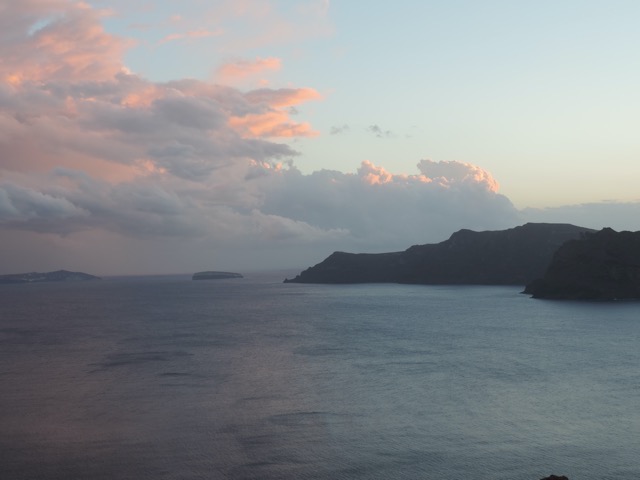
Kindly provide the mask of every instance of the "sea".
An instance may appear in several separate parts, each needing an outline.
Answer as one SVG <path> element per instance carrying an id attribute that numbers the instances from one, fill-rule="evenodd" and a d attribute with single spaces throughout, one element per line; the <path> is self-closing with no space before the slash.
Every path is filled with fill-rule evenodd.
<path id="1" fill-rule="evenodd" d="M 549 475 L 565 475 L 571 480 L 635 480 L 640 479 L 640 302 L 601 303 L 534 300 L 520 293 L 523 288 L 507 286 L 437 286 L 382 284 L 340 285 L 283 284 L 297 272 L 260 272 L 237 279 L 193 281 L 187 276 L 121 277 L 88 282 L 0 285 L 0 476 L 3 480 L 78 479 L 186 480 L 191 479 L 364 479 L 538 480 Z"/>

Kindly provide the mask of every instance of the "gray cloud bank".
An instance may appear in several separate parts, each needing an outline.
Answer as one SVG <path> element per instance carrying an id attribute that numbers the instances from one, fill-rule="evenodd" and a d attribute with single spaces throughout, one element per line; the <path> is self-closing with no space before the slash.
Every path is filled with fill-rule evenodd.
<path id="1" fill-rule="evenodd" d="M 40 262 L 41 255 L 30 255 L 28 246 L 33 244 L 52 252 L 46 267 L 52 269 L 61 258 L 71 259 L 74 266 L 94 265 L 99 273 L 153 273 L 189 271 L 212 264 L 243 269 L 303 266 L 320 259 L 334 250 L 381 251 L 403 249 L 412 244 L 441 240 L 459 228 L 502 228 L 518 222 L 518 214 L 507 198 L 493 191 L 492 179 L 478 180 L 468 172 L 477 173 L 477 168 L 470 165 L 457 177 L 428 177 L 421 173 L 409 176 L 391 174 L 367 162 L 354 174 L 323 170 L 305 176 L 293 166 L 275 169 L 248 162 L 239 176 L 237 165 L 217 171 L 207 181 L 195 182 L 166 175 L 151 175 L 113 184 L 76 170 L 58 168 L 39 177 L 10 176 L 0 183 L 0 232 L 8 233 L 0 250 L 5 270 L 43 269 L 29 261 L 35 258 Z M 113 244 L 118 244 L 120 258 L 112 256 Z M 38 243 L 25 238 L 40 237 Z"/>
<path id="2" fill-rule="evenodd" d="M 479 230 L 508 228 L 529 221 L 573 223 L 594 228 L 639 229 L 640 203 L 589 204 L 554 208 L 517 210 L 506 197 L 495 192 L 493 178 L 478 179 L 479 168 L 451 161 L 447 166 L 460 171 L 457 177 L 428 177 L 421 173 L 413 175 L 394 175 L 364 161 L 356 173 L 322 170 L 305 176 L 293 166 L 275 169 L 248 164 L 243 176 L 221 171 L 222 180 L 197 183 L 164 176 L 150 176 L 113 184 L 74 170 L 56 169 L 40 178 L 42 182 L 33 187 L 4 179 L 0 184 L 0 232 L 3 238 L 0 254 L 4 271 L 42 270 L 66 267 L 106 274 L 191 272 L 205 268 L 220 268 L 241 270 L 302 267 L 316 263 L 335 250 L 370 252 L 402 250 L 413 244 L 439 242 L 461 227 Z M 442 162 L 423 162 L 423 169 L 434 166 L 438 168 Z M 251 173 L 257 168 L 262 174 Z"/>

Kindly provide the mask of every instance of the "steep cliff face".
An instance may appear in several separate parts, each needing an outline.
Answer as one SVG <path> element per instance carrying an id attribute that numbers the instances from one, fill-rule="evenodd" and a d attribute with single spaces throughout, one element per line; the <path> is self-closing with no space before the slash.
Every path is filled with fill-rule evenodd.
<path id="1" fill-rule="evenodd" d="M 313 283 L 371 283 L 375 282 L 433 284 L 505 284 L 524 285 L 543 274 L 555 250 L 567 240 L 578 238 L 589 229 L 566 224 L 528 224 L 508 230 L 477 232 L 469 230 L 461 230 L 455 233 L 447 240 L 441 243 L 414 246 L 402 252 L 374 254 L 356 254 L 336 252 L 320 263 L 307 269 L 293 279 L 284 282 Z"/>
<path id="2" fill-rule="evenodd" d="M 598 232 L 586 235 L 582 239 L 568 242 L 556 252 L 545 274 L 541 279 L 531 282 L 525 289 L 524 293 L 530 294 L 535 298 L 611 300 L 616 299 L 640 299 L 640 232 L 616 232 L 608 227 Z"/>

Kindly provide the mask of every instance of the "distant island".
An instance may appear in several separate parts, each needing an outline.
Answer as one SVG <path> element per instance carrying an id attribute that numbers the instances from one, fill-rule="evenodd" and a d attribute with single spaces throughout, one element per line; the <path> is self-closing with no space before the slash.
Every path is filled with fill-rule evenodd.
<path id="1" fill-rule="evenodd" d="M 640 299 L 640 232 L 616 232 L 608 227 L 600 231 L 585 235 L 581 239 L 566 242 L 557 251 L 543 277 L 528 284 L 523 293 L 531 294 L 534 298 L 557 299 L 596 300 Z"/>
<path id="2" fill-rule="evenodd" d="M 16 284 L 29 283 L 52 282 L 74 282 L 95 280 L 99 280 L 101 278 L 86 273 L 78 272 L 74 272 L 63 270 L 56 271 L 43 273 L 35 272 L 15 274 L 0 275 L 0 284 Z"/>
<path id="3" fill-rule="evenodd" d="M 507 230 L 478 232 L 465 229 L 456 232 L 447 240 L 440 243 L 413 246 L 401 252 L 371 254 L 335 252 L 319 264 L 305 270 L 293 279 L 285 279 L 285 283 L 331 283 L 335 284 L 362 283 L 456 284 L 503 285 L 525 285 L 543 276 L 555 251 L 567 241 L 581 238 L 594 230 L 568 224 L 529 223 Z"/>
<path id="4" fill-rule="evenodd" d="M 198 272 L 193 274 L 192 280 L 205 280 L 220 279 L 239 278 L 243 278 L 242 274 L 232 272 L 210 271 L 205 271 L 203 272 Z"/>

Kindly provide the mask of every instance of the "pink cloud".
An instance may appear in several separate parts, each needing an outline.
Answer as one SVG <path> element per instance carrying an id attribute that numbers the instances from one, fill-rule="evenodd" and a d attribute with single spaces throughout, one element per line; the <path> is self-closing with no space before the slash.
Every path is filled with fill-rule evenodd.
<path id="1" fill-rule="evenodd" d="M 493 192 L 497 192 L 499 188 L 499 184 L 490 173 L 475 165 L 467 163 L 454 161 L 447 161 L 437 162 L 427 159 L 423 159 L 418 163 L 418 168 L 424 176 L 439 182 L 443 185 L 448 186 L 459 184 L 477 184 L 482 186 Z"/>
<path id="2" fill-rule="evenodd" d="M 265 89 L 249 91 L 243 96 L 251 105 L 255 105 L 259 111 L 233 116 L 229 120 L 229 125 L 244 136 L 280 138 L 305 137 L 312 137 L 320 134 L 305 122 L 295 122 L 290 119 L 290 113 L 283 108 L 292 106 L 310 100 L 320 99 L 320 94 L 313 88 L 287 89 Z"/>
<path id="3" fill-rule="evenodd" d="M 383 168 L 368 161 L 363 161 L 358 171 L 359 177 L 366 183 L 372 185 L 391 184 L 432 183 L 446 189 L 457 188 L 479 188 L 494 193 L 498 193 L 499 185 L 489 172 L 475 165 L 467 163 L 454 161 L 443 161 L 437 162 L 432 160 L 424 159 L 417 164 L 420 174 L 416 175 L 396 174 L 391 174 Z"/>
<path id="4" fill-rule="evenodd" d="M 160 44 L 169 42 L 174 41 L 186 40 L 191 39 L 199 39 L 220 36 L 224 32 L 220 29 L 216 30 L 200 29 L 182 33 L 176 33 L 170 34 L 164 37 L 160 42 Z"/>
<path id="5" fill-rule="evenodd" d="M 106 33 L 100 23 L 101 14 L 84 3 L 59 0 L 23 0 L 19 2 L 6 2 L 3 8 L 0 24 L 0 52 L 2 60 L 0 64 L 0 76 L 13 85 L 19 85 L 25 82 L 49 82 L 59 80 L 69 81 L 73 79 L 85 81 L 102 79 L 112 77 L 124 69 L 121 59 L 127 45 L 126 41 Z"/>
<path id="6" fill-rule="evenodd" d="M 56 167 L 76 169 L 113 182 L 129 181 L 144 175 L 164 175 L 188 179 L 205 178 L 234 161 L 245 165 L 248 159 L 268 163 L 275 159 L 296 154 L 289 146 L 262 140 L 267 137 L 289 138 L 316 134 L 308 124 L 291 122 L 287 113 L 262 102 L 253 101 L 238 90 L 197 81 L 178 81 L 165 84 L 154 83 L 127 72 L 120 60 L 127 43 L 105 32 L 100 23 L 101 14 L 85 5 L 62 0 L 54 1 L 25 0 L 6 6 L 0 24 L 6 28 L 0 34 L 0 140 L 3 156 L 0 169 L 18 172 L 46 172 Z M 312 97 L 308 89 L 273 94 L 274 105 L 298 103 L 305 97 Z M 266 68 L 279 65 L 279 59 L 266 59 L 261 65 Z M 232 125 L 241 116 L 244 120 Z"/>
<path id="7" fill-rule="evenodd" d="M 266 58 L 257 58 L 254 60 L 240 60 L 233 62 L 226 63 L 218 68 L 217 73 L 223 83 L 232 82 L 244 79 L 248 77 L 254 77 L 260 75 L 268 71 L 276 71 L 280 69 L 282 64 L 281 59 L 272 57 Z"/>
<path id="8" fill-rule="evenodd" d="M 369 161 L 363 161 L 360 168 L 358 170 L 358 174 L 363 181 L 371 185 L 383 184 L 393 182 L 395 178 L 395 176 L 387 171 L 383 168 L 375 165 Z"/>
<path id="9" fill-rule="evenodd" d="M 256 104 L 262 103 L 274 107 L 287 107 L 299 104 L 311 100 L 317 100 L 322 98 L 319 92 L 312 88 L 290 88 L 273 90 L 265 88 L 251 91 L 244 95 L 249 102 Z"/>
<path id="10" fill-rule="evenodd" d="M 317 136 L 318 132 L 314 131 L 307 122 L 298 123 L 290 121 L 287 113 L 280 110 L 273 110 L 264 113 L 250 114 L 239 117 L 231 117 L 228 124 L 246 137 L 308 137 Z"/>

